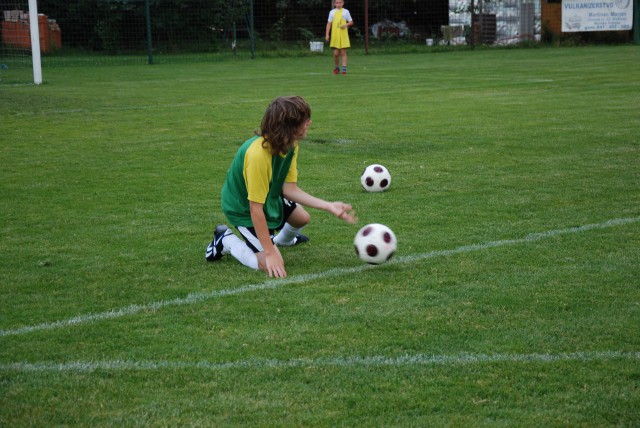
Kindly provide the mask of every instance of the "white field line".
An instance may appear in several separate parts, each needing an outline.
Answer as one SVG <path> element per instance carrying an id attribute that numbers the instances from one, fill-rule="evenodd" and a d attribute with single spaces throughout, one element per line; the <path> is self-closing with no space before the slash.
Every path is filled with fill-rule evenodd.
<path id="1" fill-rule="evenodd" d="M 323 367 L 355 368 L 384 367 L 474 365 L 497 363 L 544 363 L 606 361 L 613 360 L 640 361 L 640 352 L 600 351 L 551 354 L 478 354 L 464 353 L 453 355 L 406 354 L 398 356 L 364 356 L 290 359 L 286 360 L 272 359 L 250 359 L 231 362 L 187 361 L 130 361 L 124 360 L 102 361 L 76 361 L 60 363 L 50 362 L 17 362 L 0 364 L 0 371 L 37 372 L 93 372 L 99 370 L 120 371 L 193 370 L 220 371 L 238 369 L 267 369 Z"/>
<path id="2" fill-rule="evenodd" d="M 110 111 L 129 111 L 140 110 L 142 111 L 160 109 L 170 109 L 190 107 L 194 107 L 196 104 L 188 103 L 177 103 L 175 104 L 163 104 L 151 105 L 129 106 L 117 106 L 113 107 L 105 106 L 97 108 L 88 108 L 58 109 L 38 111 L 27 111 L 14 113 L 13 116 L 41 116 L 63 114 L 86 114 Z"/>
<path id="3" fill-rule="evenodd" d="M 355 267 L 330 269 L 325 271 L 280 279 L 268 280 L 261 283 L 247 285 L 231 289 L 216 290 L 208 292 L 190 293 L 186 297 L 141 304 L 135 304 L 122 308 L 94 314 L 86 314 L 67 319 L 28 326 L 12 329 L 0 330 L 0 337 L 19 335 L 37 331 L 60 329 L 64 328 L 134 315 L 143 312 L 154 311 L 167 307 L 189 305 L 223 297 L 276 288 L 291 284 L 305 283 L 315 280 L 358 273 L 370 269 L 380 268 L 370 265 L 359 265 Z M 538 241 L 560 235 L 582 233 L 590 230 L 606 228 L 640 222 L 640 217 L 613 219 L 602 223 L 586 225 L 531 234 L 522 238 L 494 241 L 478 244 L 463 246 L 448 250 L 442 250 L 419 254 L 398 257 L 389 261 L 386 265 L 411 263 L 441 256 L 446 256 L 498 247 Z"/>

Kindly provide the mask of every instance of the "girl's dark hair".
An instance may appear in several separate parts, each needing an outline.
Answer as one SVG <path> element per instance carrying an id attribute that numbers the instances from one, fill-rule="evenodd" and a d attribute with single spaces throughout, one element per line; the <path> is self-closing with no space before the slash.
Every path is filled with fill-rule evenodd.
<path id="1" fill-rule="evenodd" d="M 311 116 L 311 109 L 308 103 L 301 96 L 285 96 L 274 99 L 270 104 L 263 117 L 258 135 L 260 135 L 265 139 L 263 144 L 265 148 L 269 147 L 272 155 L 280 154 L 285 155 L 289 151 L 295 147 L 295 143 L 302 126 Z"/>

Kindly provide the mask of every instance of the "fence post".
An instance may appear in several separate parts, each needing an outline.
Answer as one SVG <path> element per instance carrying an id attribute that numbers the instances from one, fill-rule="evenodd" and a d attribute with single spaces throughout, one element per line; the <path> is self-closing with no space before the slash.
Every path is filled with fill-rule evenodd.
<path id="1" fill-rule="evenodd" d="M 249 29 L 251 57 L 251 59 L 254 59 L 255 55 L 255 48 L 254 25 L 254 4 L 253 0 L 250 0 L 249 5 L 250 8 L 249 13 Z"/>
<path id="2" fill-rule="evenodd" d="M 475 0 L 471 0 L 470 4 L 471 24 L 470 22 L 471 28 L 471 32 L 470 43 L 472 48 L 476 48 L 475 47 L 477 43 L 476 36 L 476 32 L 474 24 L 474 19 L 473 19 L 475 12 Z"/>
<path id="3" fill-rule="evenodd" d="M 365 0 L 365 24 L 364 22 L 365 30 L 365 55 L 368 55 L 369 51 L 369 1 Z"/>
<path id="4" fill-rule="evenodd" d="M 148 60 L 148 64 L 151 65 L 153 64 L 152 41 L 151 27 L 150 6 L 150 0 L 145 0 L 145 14 L 146 26 L 147 40 Z"/>
<path id="5" fill-rule="evenodd" d="M 634 44 L 640 44 L 640 0 L 634 0 L 633 10 L 634 15 L 633 24 L 633 40 Z"/>

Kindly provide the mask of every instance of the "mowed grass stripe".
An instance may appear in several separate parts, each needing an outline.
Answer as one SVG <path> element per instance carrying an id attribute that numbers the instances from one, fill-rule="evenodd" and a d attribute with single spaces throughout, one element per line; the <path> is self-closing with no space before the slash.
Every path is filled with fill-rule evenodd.
<path id="1" fill-rule="evenodd" d="M 0 337 L 19 335 L 37 331 L 59 329 L 127 316 L 152 310 L 158 310 L 166 307 L 188 305 L 222 297 L 269 289 L 274 289 L 285 285 L 309 282 L 318 279 L 354 274 L 376 267 L 371 265 L 361 265 L 349 268 L 330 269 L 320 272 L 289 277 L 284 279 L 270 280 L 261 283 L 248 285 L 232 289 L 217 290 L 204 293 L 192 293 L 183 298 L 140 304 L 134 304 L 127 307 L 95 314 L 80 315 L 69 319 L 23 327 L 15 329 L 0 330 Z M 446 256 L 504 246 L 533 242 L 561 235 L 578 233 L 639 222 L 639 217 L 611 219 L 602 223 L 584 225 L 530 234 L 522 238 L 499 240 L 478 244 L 461 246 L 454 249 L 435 251 L 419 254 L 398 257 L 388 262 L 388 264 L 404 264 L 442 256 Z"/>

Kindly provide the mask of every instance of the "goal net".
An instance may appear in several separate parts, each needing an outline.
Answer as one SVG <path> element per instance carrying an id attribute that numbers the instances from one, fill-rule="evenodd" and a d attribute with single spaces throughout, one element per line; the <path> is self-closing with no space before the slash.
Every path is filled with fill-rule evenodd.
<path id="1" fill-rule="evenodd" d="M 10 83 L 27 82 L 32 81 L 32 59 L 31 42 L 29 22 L 29 13 L 27 0 L 0 0 L 0 84 Z"/>
<path id="2" fill-rule="evenodd" d="M 42 83 L 41 60 L 41 48 L 46 50 L 49 46 L 49 40 L 41 40 L 41 34 L 49 36 L 49 23 L 46 16 L 37 15 L 37 0 L 0 0 L 0 82 L 27 82 L 31 80 L 37 84 Z M 33 79 L 28 78 L 33 75 Z"/>

